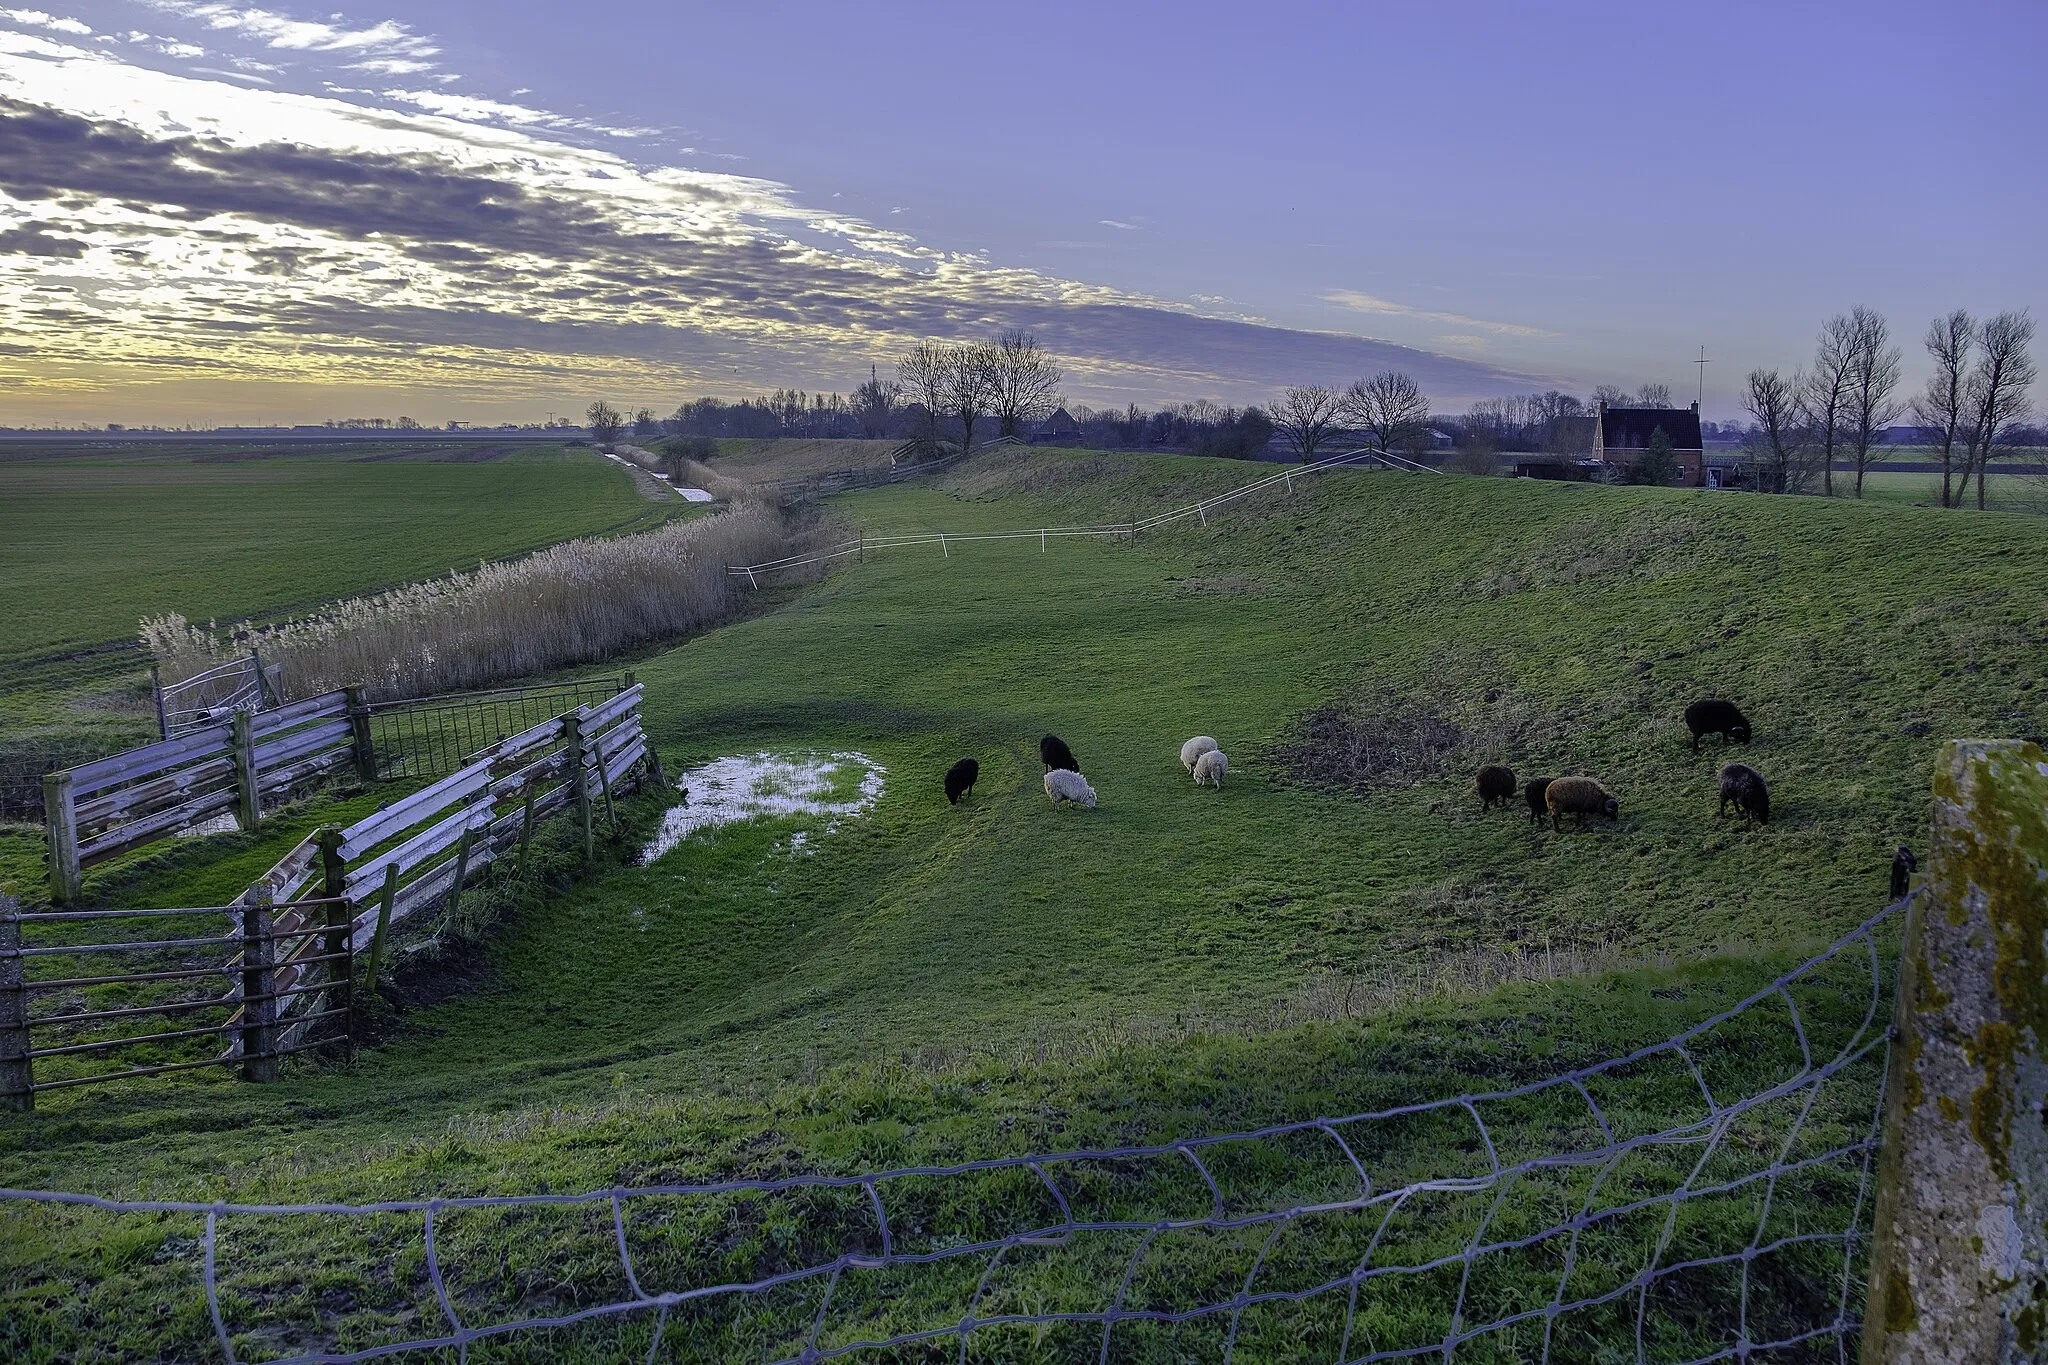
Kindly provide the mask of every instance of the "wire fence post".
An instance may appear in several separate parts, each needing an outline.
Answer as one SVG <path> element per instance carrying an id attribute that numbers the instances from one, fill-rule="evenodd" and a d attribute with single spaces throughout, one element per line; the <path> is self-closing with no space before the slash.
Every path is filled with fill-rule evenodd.
<path id="1" fill-rule="evenodd" d="M 1943 748 L 1934 773 L 1930 872 L 1909 913 L 1895 1013 L 1862 1358 L 1866 1365 L 1946 1361 L 2039 1362 L 2048 1352 L 2048 1130 L 2042 1112 L 2048 1097 L 2048 765 L 2040 748 L 2019 740 L 1953 741 Z"/>
<path id="2" fill-rule="evenodd" d="M 20 953 L 20 908 L 17 899 L 0 893 L 0 1107 L 25 1112 L 34 1109 L 34 1089 L 30 1048 L 24 961 Z"/>
<path id="3" fill-rule="evenodd" d="M 277 1081 L 276 1026 L 278 1011 L 275 986 L 271 888 L 267 885 L 258 888 L 242 904 L 241 1045 L 243 1079 L 254 1083 Z"/>
<path id="4" fill-rule="evenodd" d="M 366 783 L 376 781 L 376 764 L 370 713 L 363 688 L 358 684 L 344 688 L 347 712 L 351 727 L 354 758 L 358 777 Z"/>
<path id="5" fill-rule="evenodd" d="M 260 798 L 253 737 L 254 712 L 247 709 L 237 709 L 231 716 L 232 749 L 237 795 L 237 819 L 242 831 L 253 831 L 258 828 L 260 817 Z"/>
<path id="6" fill-rule="evenodd" d="M 51 895 L 53 902 L 61 905 L 78 900 L 82 889 L 82 880 L 78 851 L 73 775 L 68 770 L 48 773 L 43 776 L 44 805 Z"/>

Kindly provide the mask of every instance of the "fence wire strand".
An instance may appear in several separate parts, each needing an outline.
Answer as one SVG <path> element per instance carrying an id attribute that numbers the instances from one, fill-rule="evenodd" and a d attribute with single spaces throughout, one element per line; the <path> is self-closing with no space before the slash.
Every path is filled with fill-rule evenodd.
<path id="1" fill-rule="evenodd" d="M 1100 1331 L 1091 1354 L 1107 1365 L 1132 1327 L 1214 1323 L 1225 1365 L 1244 1355 L 1247 1314 L 1342 1297 L 1343 1321 L 1333 1358 L 1347 1365 L 1430 1358 L 1448 1361 L 1484 1339 L 1540 1326 L 1537 1360 L 1574 1360 L 1584 1344 L 1560 1341 L 1560 1322 L 1578 1311 L 1625 1306 L 1632 1321 L 1602 1359 L 1678 1360 L 1655 1341 L 1657 1291 L 1677 1276 L 1727 1270 L 1734 1280 L 1718 1345 L 1681 1363 L 1699 1365 L 1809 1347 L 1846 1362 L 1855 1347 L 1858 1248 L 1866 1241 L 1890 1022 L 1880 930 L 1907 908 L 1902 899 L 1747 998 L 1670 1038 L 1585 1067 L 1507 1088 L 1180 1140 L 868 1171 L 613 1187 L 582 1192 L 292 1204 L 113 1199 L 55 1191 L 0 1189 L 0 1202 L 79 1206 L 112 1214 L 202 1214 L 205 1302 L 223 1358 L 232 1365 L 261 1358 L 240 1354 L 221 1288 L 222 1228 L 230 1222 L 285 1216 L 359 1219 L 389 1214 L 417 1219 L 439 1331 L 413 1339 L 272 1358 L 314 1365 L 352 1365 L 408 1352 L 452 1350 L 465 1361 L 473 1347 L 505 1337 L 645 1314 L 651 1363 L 678 1331 L 678 1316 L 721 1305 L 768 1319 L 772 1292 L 812 1285 L 819 1300 L 777 1354 L 750 1348 L 751 1357 L 796 1365 L 955 1341 L 962 1365 L 977 1334 L 1012 1329 Z M 644 1280 L 628 1234 L 636 1202 L 832 1191 L 854 1198 L 866 1212 L 841 1240 L 836 1253 L 748 1277 L 657 1290 Z M 444 1244 L 447 1219 L 474 1210 L 588 1209 L 600 1215 L 626 1294 L 566 1311 L 490 1321 L 451 1286 Z M 1054 1216 L 998 1235 L 946 1240 L 919 1250 L 912 1185 L 893 1216 L 888 1188 L 937 1180 L 975 1208 L 969 1178 L 1013 1171 L 1049 1197 Z M 980 1266 L 955 1315 L 900 1331 L 830 1333 L 834 1309 L 858 1275 L 937 1265 Z M 986 1307 L 1001 1270 L 1028 1250 L 1067 1251 L 1091 1237 L 1136 1239 L 1102 1306 Z M 1327 1188 L 1328 1198 L 1234 1208 L 1210 1152 L 1228 1162 L 1233 1145 L 1311 1139 L 1352 1189 Z M 1174 1308 L 1133 1300 L 1148 1257 L 1166 1238 L 1251 1235 L 1258 1247 L 1232 1293 Z M 1716 1029 L 1773 1004 L 1783 1006 L 1797 1057 L 1790 1075 L 1717 1096 L 1699 1055 Z M 1082 1216 L 1084 1164 L 1177 1164 L 1195 1177 L 1202 1209 L 1150 1217 Z M 1477 1167 L 1384 1185 L 1372 1177 L 1372 1125 L 1432 1117 L 1456 1121 Z M 1806 1248 L 1840 1255 L 1830 1306 L 1810 1322 L 1759 1322 L 1758 1264 Z M 1456 1274 L 1444 1331 L 1425 1341 L 1379 1347 L 1364 1316 L 1373 1296 L 1443 1271 Z M 1595 1090 L 1663 1058 L 1677 1063 L 1671 1084 L 1696 1087 L 1706 1110 L 1639 1134 Z M 1356 1263 L 1307 1285 L 1269 1280 L 1285 1235 L 1350 1216 L 1373 1228 Z M 1562 1100 L 1591 1145 L 1517 1155 L 1486 1110 L 1548 1094 Z M 1451 1196 L 1485 1203 L 1463 1244 L 1411 1261 L 1384 1252 L 1399 1220 L 1427 1218 L 1430 1199 Z M 1509 1310 L 1486 1304 L 1474 1284 L 1482 1269 L 1520 1253 L 1555 1247 L 1557 1279 L 1542 1301 Z M 1738 1247 L 1681 1255 L 1680 1215 L 1692 1202 L 1753 1196 L 1757 1217 Z M 1638 1268 L 1597 1292 L 1573 1292 L 1593 1237 L 1646 1217 L 1657 1223 Z M 1826 1226 L 1772 1230 L 1787 1182 L 1831 1169 L 1855 1188 Z M 1551 1176 L 1587 1178 L 1567 1217 L 1537 1228 L 1504 1225 L 1517 1193 Z M 1793 991 L 1803 983 L 1842 995 L 1840 1045 L 1825 1050 Z M 1827 1087 L 1846 1077 L 1852 1088 L 1829 1120 L 1853 1139 L 1802 1152 Z M 1670 1188 L 1631 1189 L 1630 1162 L 1679 1159 Z M 1733 1148 L 1769 1151 L 1765 1165 L 1731 1174 L 1713 1169 Z M 1781 1138 L 1734 1135 L 1792 1104 Z M 1855 970 L 1851 991 L 1819 976 L 1838 960 Z"/>

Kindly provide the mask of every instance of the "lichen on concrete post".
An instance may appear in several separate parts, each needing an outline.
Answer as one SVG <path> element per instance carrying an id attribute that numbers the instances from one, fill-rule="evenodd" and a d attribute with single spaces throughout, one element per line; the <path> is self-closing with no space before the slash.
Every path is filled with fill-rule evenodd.
<path id="1" fill-rule="evenodd" d="M 2048 1362 L 2048 943 L 2048 756 L 2036 745 L 2009 741 L 1955 741 L 1944 747 L 1934 775 L 1928 874 L 1908 920 L 1891 1054 L 1863 1357 L 1864 1365 L 1947 1365 L 1951 1362 Z"/>

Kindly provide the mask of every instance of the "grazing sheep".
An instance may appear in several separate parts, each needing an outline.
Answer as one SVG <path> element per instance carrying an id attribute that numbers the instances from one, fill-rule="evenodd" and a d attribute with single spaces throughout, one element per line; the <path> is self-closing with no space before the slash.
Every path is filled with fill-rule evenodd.
<path id="1" fill-rule="evenodd" d="M 1049 769 L 1071 771 L 1077 773 L 1081 771 L 1071 750 L 1065 742 L 1057 736 L 1049 734 L 1041 738 L 1039 745 L 1042 763 Z"/>
<path id="2" fill-rule="evenodd" d="M 1720 771 L 1719 806 L 1716 816 L 1725 815 L 1727 808 L 1732 802 L 1740 815 L 1754 818 L 1760 823 L 1769 823 L 1769 792 L 1764 777 L 1752 767 L 1738 763 L 1728 763 Z"/>
<path id="3" fill-rule="evenodd" d="M 1917 858 L 1907 846 L 1902 845 L 1897 848 L 1891 865 L 1890 882 L 1890 895 L 1895 900 L 1906 895 L 1909 889 L 1911 874 L 1917 870 L 1918 864 Z"/>
<path id="4" fill-rule="evenodd" d="M 1750 724 L 1740 710 L 1731 701 L 1711 699 L 1695 702 L 1688 706 L 1684 714 L 1684 720 L 1691 734 L 1691 748 L 1697 752 L 1701 735 L 1709 733 L 1719 733 L 1725 742 L 1749 743 L 1752 735 Z"/>
<path id="5" fill-rule="evenodd" d="M 1482 811 L 1489 810 L 1498 805 L 1504 807 L 1516 791 L 1516 780 L 1513 771 L 1505 766 L 1489 764 L 1481 767 L 1476 774 L 1475 787 L 1482 801 Z"/>
<path id="6" fill-rule="evenodd" d="M 1229 765 L 1226 755 L 1219 749 L 1213 748 L 1199 755 L 1193 767 L 1193 777 L 1197 785 L 1210 784 L 1220 790 Z"/>
<path id="7" fill-rule="evenodd" d="M 1611 820 L 1618 819 L 1618 799 L 1596 780 L 1588 777 L 1564 777 L 1551 780 L 1545 792 L 1545 800 L 1554 830 L 1561 829 L 1561 817 L 1565 814 L 1576 815 L 1576 828 L 1585 829 L 1589 815 L 1602 814 Z"/>
<path id="8" fill-rule="evenodd" d="M 964 795 L 970 794 L 978 778 L 978 761 L 970 756 L 955 762 L 945 775 L 944 786 L 949 803 L 957 805 Z"/>
<path id="9" fill-rule="evenodd" d="M 1529 780 L 1524 790 L 1531 823 L 1540 823 L 1546 813 L 1545 794 L 1548 787 L 1556 779 L 1545 777 Z"/>
<path id="10" fill-rule="evenodd" d="M 1209 736 L 1196 736 L 1186 741 L 1181 748 L 1180 755 L 1184 768 L 1192 774 L 1198 759 L 1205 753 L 1219 750 L 1220 746 L 1214 738 Z"/>
<path id="11" fill-rule="evenodd" d="M 1056 810 L 1063 802 L 1084 806 L 1093 810 L 1097 804 L 1097 793 L 1078 772 L 1071 769 L 1054 768 L 1047 771 L 1044 777 L 1044 789 Z"/>

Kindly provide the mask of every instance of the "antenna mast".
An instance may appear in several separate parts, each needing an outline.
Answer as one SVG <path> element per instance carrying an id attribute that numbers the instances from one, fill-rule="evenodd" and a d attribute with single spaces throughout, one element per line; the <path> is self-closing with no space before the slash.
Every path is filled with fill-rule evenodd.
<path id="1" fill-rule="evenodd" d="M 1704 373 L 1704 366 L 1711 362 L 1705 355 L 1703 345 L 1700 349 L 1700 357 L 1695 363 L 1699 368 L 1699 388 L 1696 401 L 1703 403 Z"/>

